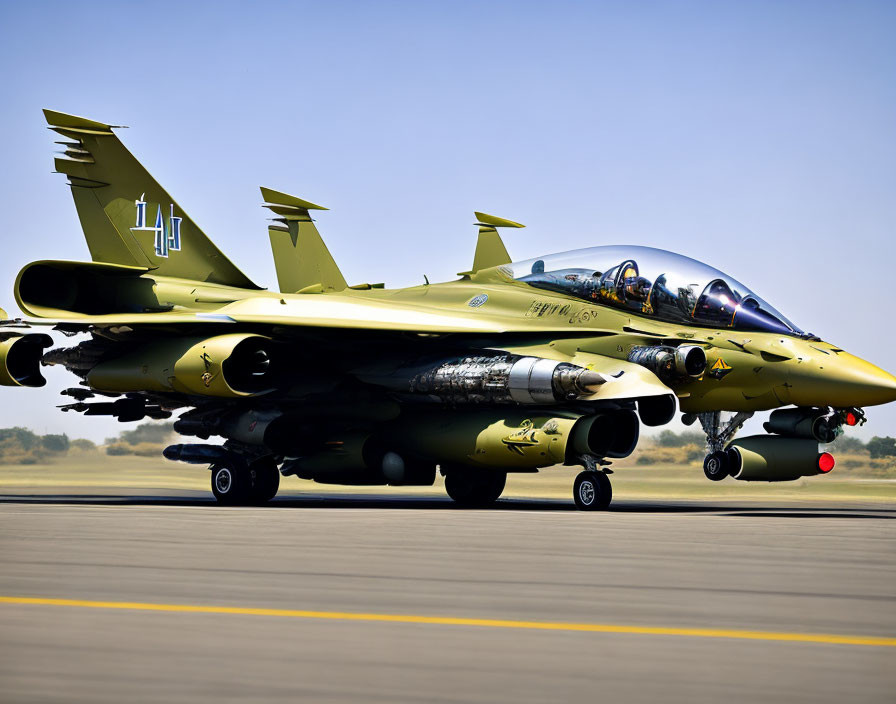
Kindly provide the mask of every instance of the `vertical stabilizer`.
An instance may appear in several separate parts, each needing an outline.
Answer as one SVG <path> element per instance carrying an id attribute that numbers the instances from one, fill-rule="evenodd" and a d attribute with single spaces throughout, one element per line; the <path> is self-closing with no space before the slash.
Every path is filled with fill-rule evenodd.
<path id="1" fill-rule="evenodd" d="M 503 227 L 521 228 L 525 226 L 516 222 L 479 212 L 475 212 L 479 234 L 474 257 L 473 267 L 469 273 L 475 273 L 481 270 L 510 263 L 511 259 L 503 242 L 496 228 Z"/>
<path id="2" fill-rule="evenodd" d="M 251 289 L 259 288 L 225 256 L 119 140 L 111 125 L 50 110 L 43 111 L 50 129 L 66 138 L 58 143 L 64 149 L 55 160 L 56 170 L 67 176 L 82 227 L 93 261 L 151 268 L 161 275 Z"/>
<path id="3" fill-rule="evenodd" d="M 340 291 L 347 288 L 346 282 L 310 216 L 310 210 L 327 210 L 323 207 L 288 194 L 261 187 L 262 196 L 265 202 L 263 206 L 276 214 L 275 223 L 269 226 L 269 233 L 280 291 L 284 293 Z"/>

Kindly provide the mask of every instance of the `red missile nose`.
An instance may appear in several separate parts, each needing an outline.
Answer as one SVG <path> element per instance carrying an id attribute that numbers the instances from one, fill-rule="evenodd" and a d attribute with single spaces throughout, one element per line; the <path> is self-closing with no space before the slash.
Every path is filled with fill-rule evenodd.
<path id="1" fill-rule="evenodd" d="M 829 453 L 825 452 L 820 454 L 818 460 L 818 467 L 821 473 L 828 473 L 835 467 L 835 458 Z"/>

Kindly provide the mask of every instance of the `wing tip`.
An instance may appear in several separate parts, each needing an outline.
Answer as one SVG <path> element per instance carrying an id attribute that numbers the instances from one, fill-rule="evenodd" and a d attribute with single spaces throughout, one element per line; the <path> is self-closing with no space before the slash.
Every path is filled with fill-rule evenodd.
<path id="1" fill-rule="evenodd" d="M 122 127 L 118 125 L 111 125 L 79 116 L 52 110 L 45 108 L 42 111 L 47 122 L 51 128 L 66 128 L 76 130 L 90 130 L 111 133 L 112 129 Z"/>
<path id="2" fill-rule="evenodd" d="M 474 214 L 477 219 L 476 225 L 487 227 L 500 227 L 523 228 L 526 226 L 525 225 L 508 219 L 502 218 L 478 211 L 475 211 Z"/>
<path id="3" fill-rule="evenodd" d="M 307 210 L 329 210 L 328 208 L 285 193 L 261 186 L 260 189 L 262 197 L 266 205 L 275 205 L 292 207 Z"/>

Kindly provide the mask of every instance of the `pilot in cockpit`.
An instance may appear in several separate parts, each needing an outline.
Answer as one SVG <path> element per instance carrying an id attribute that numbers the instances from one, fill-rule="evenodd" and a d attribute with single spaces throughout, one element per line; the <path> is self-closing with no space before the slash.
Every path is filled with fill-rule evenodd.
<path id="1" fill-rule="evenodd" d="M 692 314 L 695 319 L 703 323 L 727 327 L 731 327 L 739 299 L 726 282 L 720 279 L 716 279 L 708 284 L 703 293 L 698 300 Z"/>
<path id="2" fill-rule="evenodd" d="M 637 263 L 633 260 L 627 260 L 609 270 L 601 277 L 599 291 L 602 299 L 645 313 L 650 313 L 649 298 L 652 285 L 650 281 L 644 277 L 640 276 Z"/>
<path id="3" fill-rule="evenodd" d="M 624 253 L 621 247 L 598 248 L 582 251 L 581 257 L 567 256 L 555 262 L 539 259 L 524 263 L 527 271 L 517 279 L 535 287 L 556 291 L 581 299 L 679 323 L 746 330 L 776 331 L 785 334 L 805 335 L 769 305 L 746 287 L 717 270 L 694 260 L 667 252 L 641 247 L 631 247 Z M 643 260 L 628 257 L 635 252 L 643 252 Z M 642 275 L 641 264 L 650 277 Z"/>

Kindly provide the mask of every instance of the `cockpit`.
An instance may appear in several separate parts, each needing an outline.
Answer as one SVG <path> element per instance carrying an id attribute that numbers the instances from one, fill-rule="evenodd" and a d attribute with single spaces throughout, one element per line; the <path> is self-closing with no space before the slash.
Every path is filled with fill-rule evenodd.
<path id="1" fill-rule="evenodd" d="M 603 246 L 571 251 L 511 264 L 513 278 L 537 288 L 561 292 L 588 301 L 625 309 L 637 314 L 682 324 L 802 336 L 806 335 L 774 308 L 741 283 L 714 268 L 691 258 L 654 248 L 635 246 Z"/>

